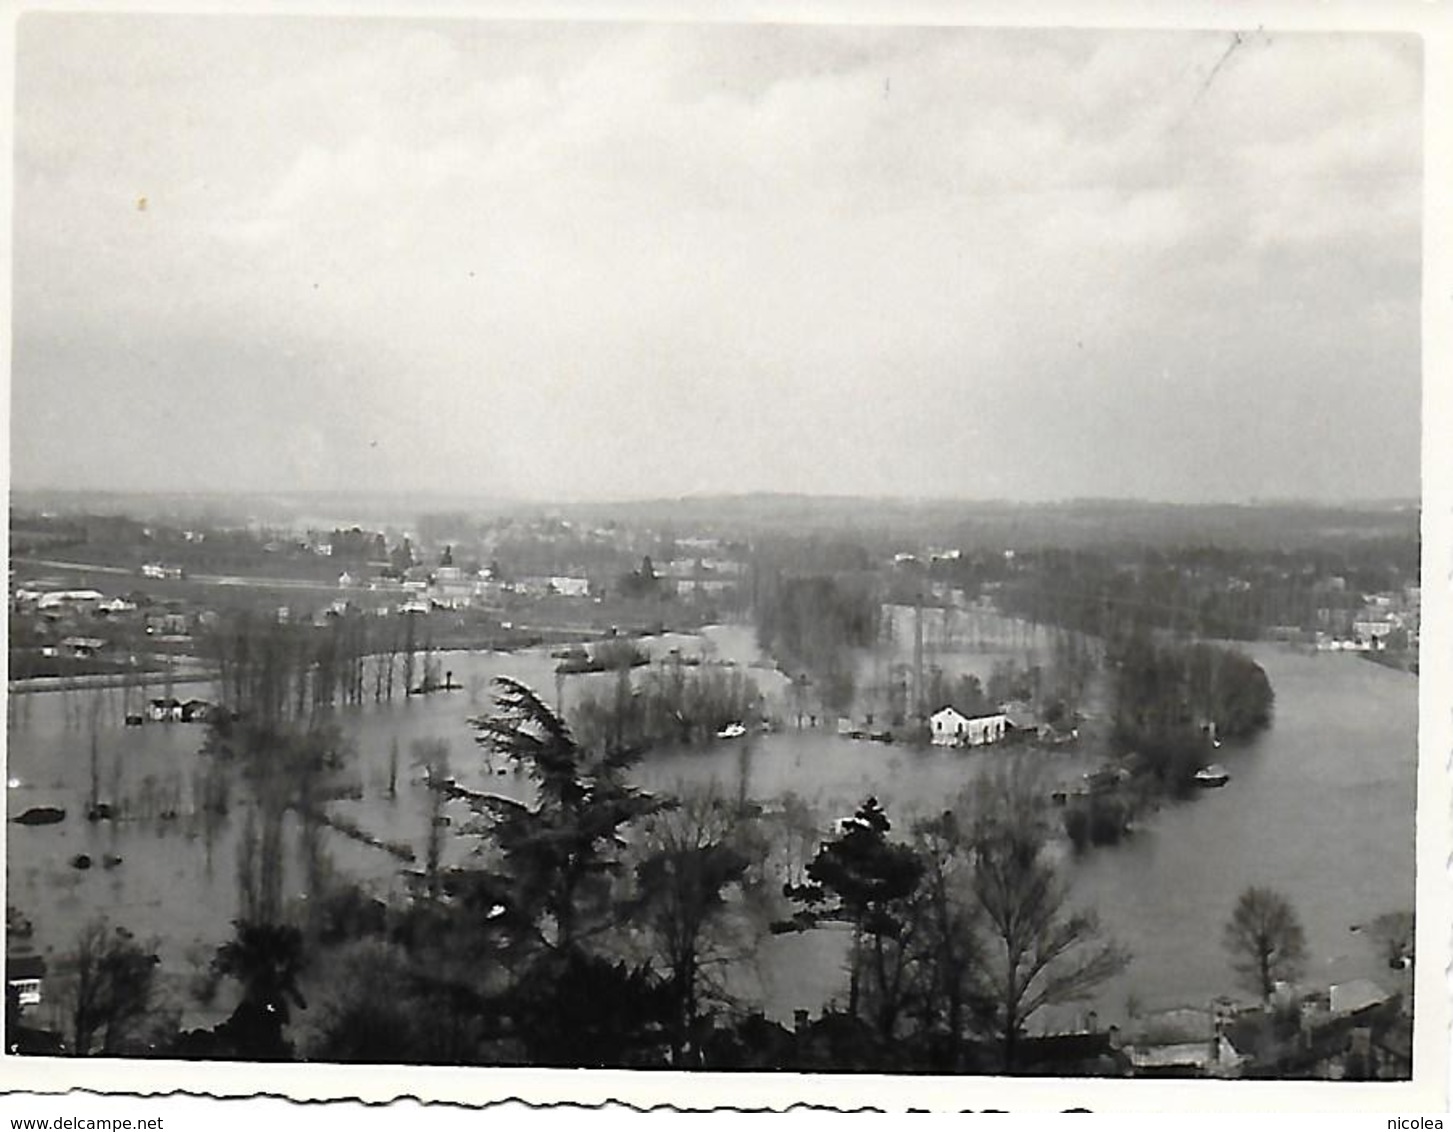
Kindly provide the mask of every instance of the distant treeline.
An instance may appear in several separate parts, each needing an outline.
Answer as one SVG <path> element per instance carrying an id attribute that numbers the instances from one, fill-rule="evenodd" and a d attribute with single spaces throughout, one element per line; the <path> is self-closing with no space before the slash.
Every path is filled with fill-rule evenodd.
<path id="1" fill-rule="evenodd" d="M 758 579 L 755 608 L 759 646 L 790 671 L 805 675 L 815 684 L 818 697 L 827 708 L 848 710 L 855 694 L 852 650 L 873 646 L 879 634 L 882 606 L 871 582 L 851 576 L 812 575 L 796 576 L 774 573 Z"/>
<path id="2" fill-rule="evenodd" d="M 1030 550 L 1049 546 L 1095 548 L 1177 547 L 1199 540 L 1262 550 L 1339 546 L 1373 538 L 1416 541 L 1420 527 L 1417 500 L 1338 505 L 1292 502 L 1247 505 L 1225 504 L 1188 505 L 1132 500 L 1087 499 L 1040 503 L 952 499 L 920 500 L 759 493 L 582 505 L 562 511 L 630 525 L 709 531 L 740 539 L 842 538 L 876 552 L 910 549 L 918 543 L 947 547 Z"/>
<path id="3" fill-rule="evenodd" d="M 1321 609 L 1356 609 L 1364 593 L 1396 590 L 1418 580 L 1419 548 L 1416 538 L 1391 540 L 1368 539 L 1338 550 L 1255 552 L 1208 547 L 1120 554 L 1058 550 L 1016 556 L 1009 570 L 1001 563 L 964 563 L 957 568 L 959 583 L 975 593 L 987 582 L 995 583 L 995 604 L 1006 613 L 1107 638 L 1142 627 L 1201 637 L 1249 640 L 1261 637 L 1270 626 L 1314 627 Z"/>
<path id="4" fill-rule="evenodd" d="M 406 693 L 424 673 L 424 662 L 433 642 L 427 638 L 427 621 L 416 615 L 379 618 L 352 610 L 329 618 L 322 628 L 309 622 L 279 622 L 275 615 L 243 611 L 223 617 L 198 640 L 200 655 L 217 666 L 220 695 L 225 706 L 267 722 L 305 717 L 318 710 L 340 704 L 359 704 L 370 698 L 378 703 Z"/>
<path id="5" fill-rule="evenodd" d="M 646 670 L 639 680 L 633 680 L 629 669 L 620 669 L 611 692 L 583 697 L 571 713 L 572 731 L 585 746 L 610 752 L 641 751 L 660 744 L 693 744 L 708 740 L 729 723 L 759 721 L 762 710 L 762 698 L 754 681 L 739 670 L 719 667 L 689 667 L 667 664 Z"/>
<path id="6" fill-rule="evenodd" d="M 1263 668 L 1237 650 L 1208 644 L 1155 643 L 1144 633 L 1110 643 L 1106 655 L 1113 699 L 1112 748 L 1120 757 L 1089 777 L 1088 790 L 1066 800 L 1062 825 L 1076 849 L 1115 843 L 1128 833 L 1139 813 L 1157 806 L 1166 797 L 1185 798 L 1197 790 L 1196 773 L 1213 761 L 1216 744 L 1222 739 L 1246 738 L 1271 723 L 1274 694 Z"/>
<path id="7" fill-rule="evenodd" d="M 1206 761 L 1213 740 L 1245 738 L 1270 724 L 1275 697 L 1269 680 L 1260 665 L 1238 650 L 1207 644 L 1156 643 L 1142 633 L 1111 644 L 1107 657 L 1114 680 L 1115 707 L 1114 724 L 1117 741 L 1125 748 L 1136 752 L 1154 772 L 1169 793 L 1182 793 L 1191 786 L 1193 775 Z"/>

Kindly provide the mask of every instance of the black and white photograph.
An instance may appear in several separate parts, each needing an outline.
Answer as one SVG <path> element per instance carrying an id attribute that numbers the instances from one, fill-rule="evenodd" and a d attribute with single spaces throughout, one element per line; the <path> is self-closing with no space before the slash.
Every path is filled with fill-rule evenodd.
<path id="1" fill-rule="evenodd" d="M 7 1086 L 369 1097 L 549 1097 L 554 1086 L 698 1105 L 863 1097 L 869 1081 L 923 1082 L 911 1104 L 964 1108 L 1054 1085 L 1072 1097 L 1215 1109 L 1272 1082 L 1305 1108 L 1446 1106 L 1448 1066 L 1446 538 L 1446 408 L 1425 336 L 1430 46 L 1447 8 L 1369 4 L 1332 26 L 1314 5 L 1099 8 L 1018 24 L 970 5 L 759 7 L 506 11 L 460 4 L 439 9 L 19 9 L 12 16 L 4 1081 Z"/>

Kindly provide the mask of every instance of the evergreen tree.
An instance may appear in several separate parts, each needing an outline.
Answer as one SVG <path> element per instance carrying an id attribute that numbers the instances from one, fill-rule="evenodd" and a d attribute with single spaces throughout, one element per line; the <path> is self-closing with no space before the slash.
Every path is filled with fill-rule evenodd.
<path id="1" fill-rule="evenodd" d="M 866 1016 L 882 1041 L 891 1040 L 908 999 L 910 958 L 909 948 L 916 923 L 911 901 L 923 877 L 924 865 L 911 846 L 887 839 L 892 824 L 876 799 L 870 797 L 844 825 L 838 836 L 824 843 L 807 870 L 808 884 L 788 887 L 789 896 L 804 907 L 795 926 L 809 927 L 830 919 L 850 923 L 853 932 L 848 1013 L 856 1018 Z"/>

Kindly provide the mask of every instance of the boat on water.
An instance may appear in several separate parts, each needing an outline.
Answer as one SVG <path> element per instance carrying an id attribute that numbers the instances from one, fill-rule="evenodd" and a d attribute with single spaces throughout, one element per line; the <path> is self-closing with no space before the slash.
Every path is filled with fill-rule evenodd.
<path id="1" fill-rule="evenodd" d="M 746 734 L 746 727 L 741 722 L 732 722 L 721 728 L 716 734 L 718 739 L 730 739 L 742 737 Z"/>
<path id="2" fill-rule="evenodd" d="M 1194 780 L 1197 785 L 1203 787 L 1217 787 L 1224 786 L 1229 780 L 1229 772 L 1219 764 L 1212 764 L 1198 770 L 1194 776 Z"/>

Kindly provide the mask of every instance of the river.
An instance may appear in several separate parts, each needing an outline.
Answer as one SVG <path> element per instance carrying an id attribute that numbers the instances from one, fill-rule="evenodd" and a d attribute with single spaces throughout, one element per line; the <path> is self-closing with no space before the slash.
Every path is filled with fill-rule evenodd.
<path id="1" fill-rule="evenodd" d="M 1218 755 L 1231 774 L 1230 785 L 1154 813 L 1120 846 L 1064 859 L 1076 903 L 1097 908 L 1103 923 L 1135 956 L 1129 970 L 1098 996 L 1101 1019 L 1122 1017 L 1131 997 L 1146 1007 L 1202 1002 L 1236 989 L 1219 936 L 1240 891 L 1251 883 L 1277 888 L 1290 898 L 1306 927 L 1311 985 L 1364 976 L 1389 984 L 1391 975 L 1358 926 L 1380 913 L 1413 906 L 1418 679 L 1350 656 L 1301 654 L 1276 646 L 1250 646 L 1276 689 L 1275 724 L 1248 744 L 1226 744 Z M 9 816 L 36 805 L 63 805 L 68 818 L 56 826 L 7 826 L 8 900 L 34 921 L 36 950 L 59 956 L 86 921 L 100 911 L 142 937 L 157 936 L 166 967 L 179 973 L 203 968 L 236 913 L 238 817 L 211 828 L 186 813 L 204 729 L 182 723 L 123 727 L 124 691 L 108 689 L 10 695 L 8 729 Z M 667 791 L 715 783 L 766 801 L 793 790 L 828 823 L 875 794 L 901 830 L 912 818 L 936 812 L 1006 756 L 998 749 L 921 751 L 841 738 L 824 729 L 788 730 L 704 748 L 654 751 L 634 772 L 642 787 Z M 464 782 L 523 799 L 528 781 L 486 765 L 466 721 L 488 708 L 488 678 L 511 674 L 555 701 L 554 660 L 536 653 L 453 653 L 443 657 L 461 691 L 341 710 L 338 718 L 355 747 L 353 797 L 329 807 L 383 839 L 423 844 L 426 805 L 409 752 L 415 741 L 436 738 L 450 743 L 452 771 Z M 772 1015 L 787 1019 L 795 1007 L 814 1010 L 843 989 L 841 932 L 770 938 L 759 951 L 756 991 Z M 103 798 L 180 796 L 182 816 L 172 821 L 87 823 L 81 816 L 90 787 L 92 709 Z M 399 863 L 386 854 L 332 833 L 325 842 L 332 867 L 385 893 L 403 888 Z M 756 653 L 748 629 L 722 627 L 709 631 L 715 655 L 745 661 Z M 1083 757 L 1042 752 L 1049 775 L 1074 776 Z M 672 647 L 700 651 L 695 638 L 661 638 L 647 643 L 657 657 Z M 389 750 L 399 749 L 399 796 L 387 795 Z M 584 689 L 610 676 L 567 679 L 566 706 Z M 284 886 L 292 899 L 306 900 L 296 860 Z M 781 695 L 780 676 L 753 669 L 764 693 Z M 83 851 L 96 861 L 87 871 L 68 864 Z M 979 652 L 964 665 L 988 664 L 993 654 Z M 207 698 L 208 690 L 194 684 L 183 694 Z M 107 853 L 122 859 L 113 869 L 101 866 Z M 464 853 L 464 839 L 452 839 L 451 854 Z"/>

